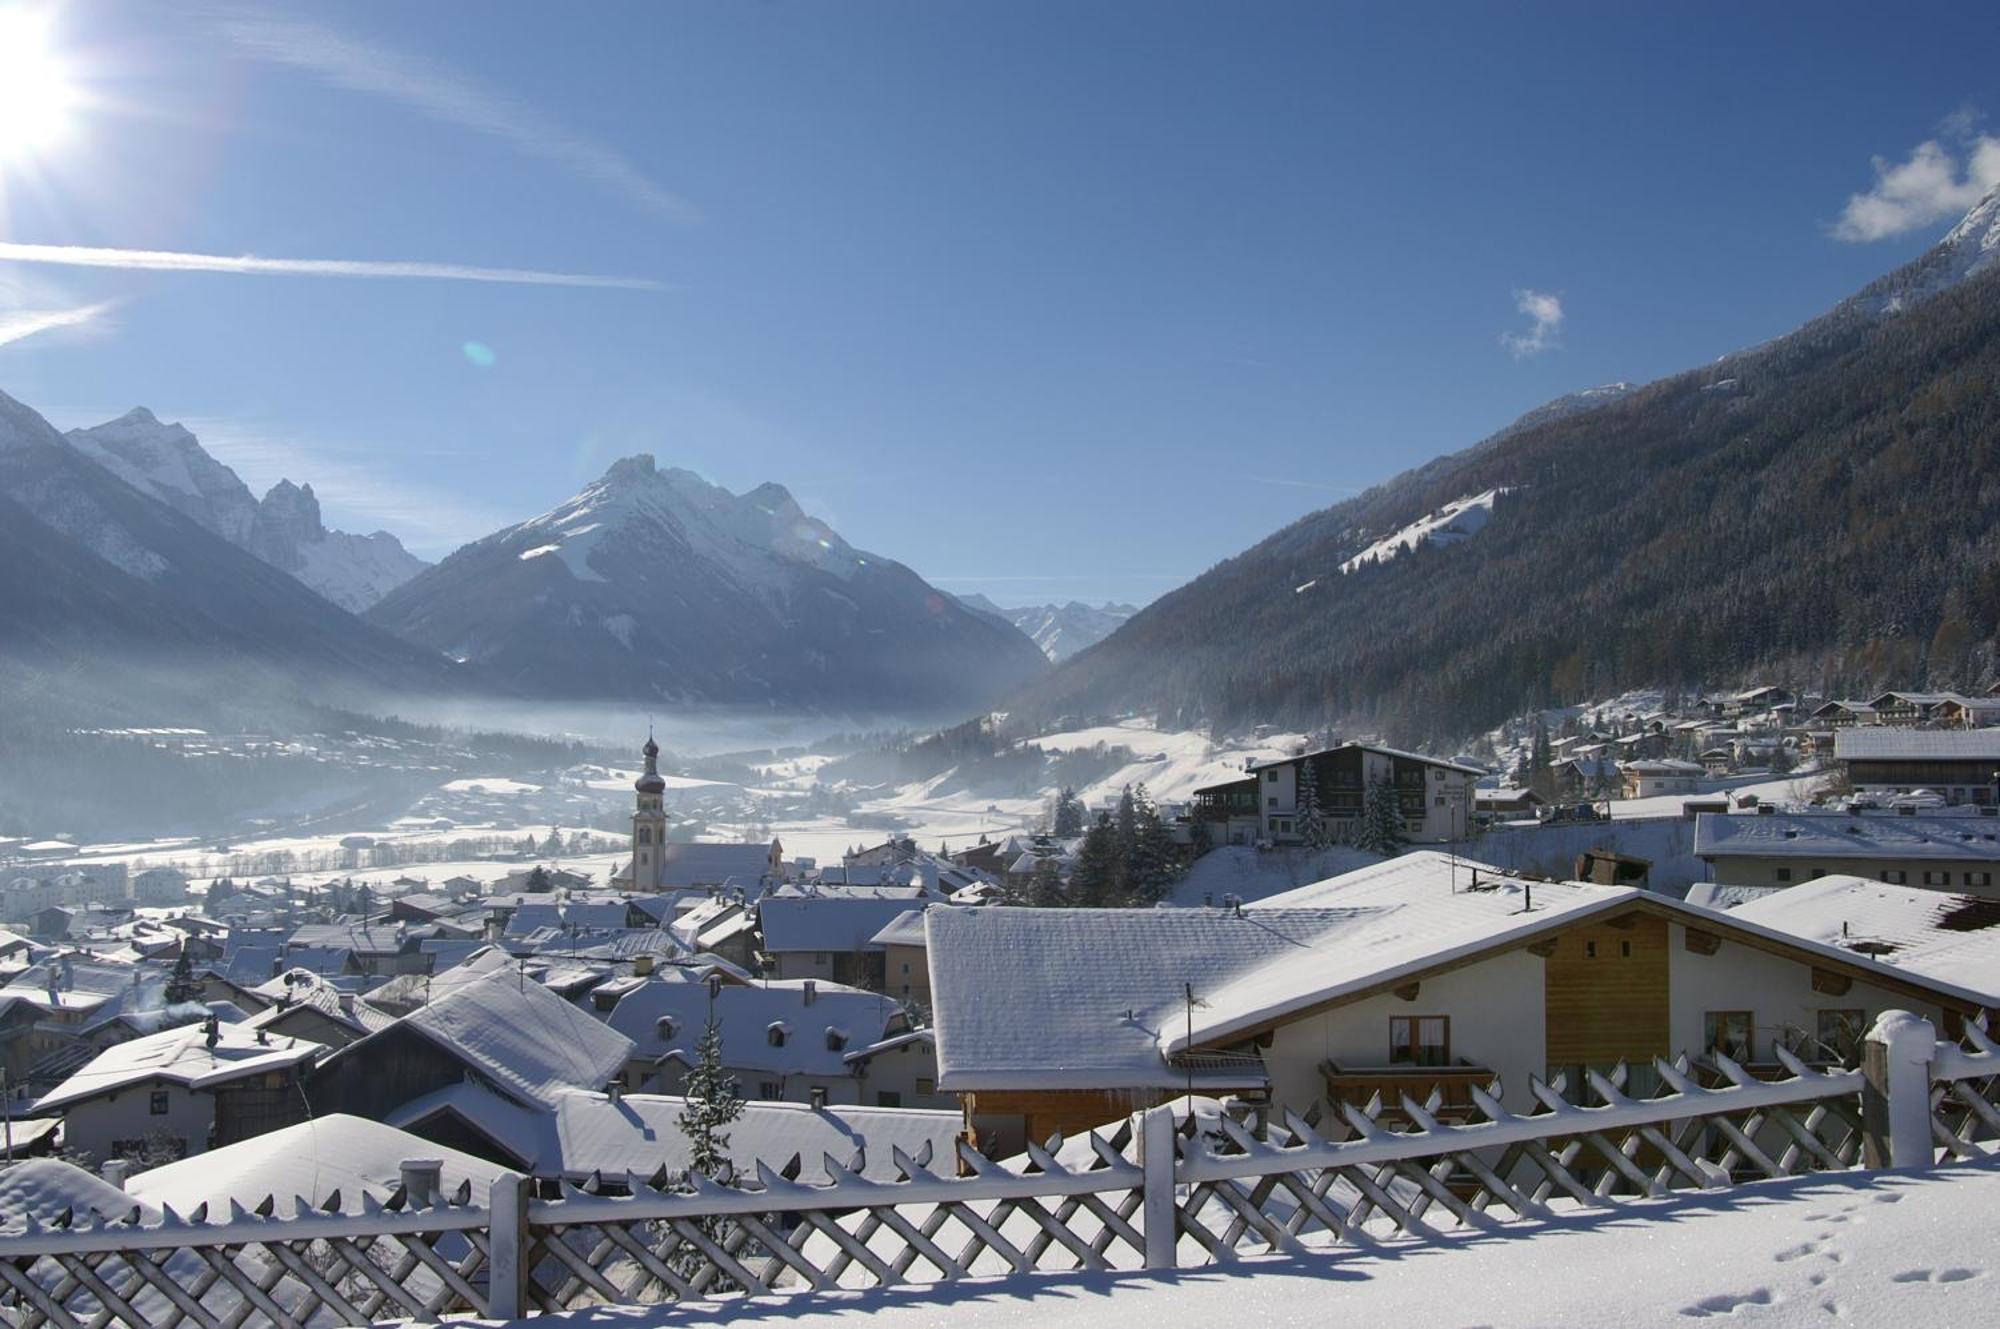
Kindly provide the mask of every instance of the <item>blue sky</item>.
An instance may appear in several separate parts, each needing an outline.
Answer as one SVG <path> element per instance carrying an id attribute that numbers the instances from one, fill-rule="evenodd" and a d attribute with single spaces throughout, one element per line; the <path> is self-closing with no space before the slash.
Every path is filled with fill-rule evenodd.
<path id="1" fill-rule="evenodd" d="M 1480 437 L 1552 395 L 1609 380 L 1654 378 L 1786 330 L 1931 242 L 2000 165 L 2000 6 L 1760 5 L 1572 6 L 1092 3 L 171 6 L 72 2 L 34 5 L 77 103 L 37 148 L 0 143 L 0 386 L 68 428 L 143 405 L 190 424 L 259 490 L 282 475 L 314 483 L 336 525 L 391 529 L 427 556 L 554 505 L 622 455 L 646 450 L 738 490 L 776 479 L 856 544 L 904 561 L 939 584 L 1001 600 L 1152 598 L 1308 511 Z M 637 289 L 401 276 L 167 270 L 51 264 L 7 244 L 489 268 L 630 278 Z"/>

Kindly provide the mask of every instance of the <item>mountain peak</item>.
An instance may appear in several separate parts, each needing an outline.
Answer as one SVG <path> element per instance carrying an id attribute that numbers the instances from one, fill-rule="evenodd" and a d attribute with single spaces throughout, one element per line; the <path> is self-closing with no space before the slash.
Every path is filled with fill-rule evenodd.
<path id="1" fill-rule="evenodd" d="M 160 425 L 160 421 L 150 409 L 144 406 L 136 406 L 110 423 L 119 424 Z"/>
<path id="2" fill-rule="evenodd" d="M 619 459 L 610 466 L 603 475 L 601 483 L 611 486 L 620 486 L 647 481 L 657 474 L 655 459 L 651 453 L 641 453 Z"/>

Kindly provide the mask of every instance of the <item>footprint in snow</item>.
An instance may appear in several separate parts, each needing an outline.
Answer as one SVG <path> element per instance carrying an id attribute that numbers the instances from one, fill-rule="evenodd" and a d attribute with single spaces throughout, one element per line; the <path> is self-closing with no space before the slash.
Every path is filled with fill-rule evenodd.
<path id="1" fill-rule="evenodd" d="M 1982 1276 L 1984 1271 L 1953 1267 L 1941 1270 L 1919 1269 L 1907 1270 L 1892 1276 L 1891 1281 L 1899 1283 L 1930 1282 L 1935 1283 L 1950 1283 L 1970 1280 Z"/>
<path id="2" fill-rule="evenodd" d="M 1689 1306 L 1681 1308 L 1680 1315 L 1691 1318 L 1711 1318 L 1731 1315 L 1740 1308 L 1747 1306 L 1759 1306 L 1772 1304 L 1775 1299 L 1774 1294 L 1767 1288 L 1757 1288 L 1748 1293 L 1740 1294 L 1720 1294 L 1704 1298 Z"/>
<path id="3" fill-rule="evenodd" d="M 1816 1253 L 1819 1245 L 1817 1241 L 1810 1241 L 1777 1253 L 1773 1258 L 1776 1263 L 1788 1263 Z"/>
<path id="4" fill-rule="evenodd" d="M 1899 1193 L 1884 1193 L 1873 1196 L 1873 1203 L 1888 1204 L 1899 1203 L 1904 1197 Z"/>

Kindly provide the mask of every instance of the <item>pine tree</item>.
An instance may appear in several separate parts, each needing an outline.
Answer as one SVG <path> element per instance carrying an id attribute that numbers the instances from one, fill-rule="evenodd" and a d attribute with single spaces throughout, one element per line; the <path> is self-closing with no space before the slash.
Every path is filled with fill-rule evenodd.
<path id="1" fill-rule="evenodd" d="M 164 991 L 164 1001 L 168 1007 L 199 1003 L 202 998 L 202 987 L 195 979 L 188 941 L 183 939 L 178 956 Z"/>
<path id="2" fill-rule="evenodd" d="M 1386 779 L 1378 778 L 1369 783 L 1365 792 L 1361 817 L 1354 839 L 1355 847 L 1386 856 L 1392 856 L 1400 852 L 1406 843 L 1401 813 L 1394 790 Z"/>
<path id="3" fill-rule="evenodd" d="M 683 1085 L 685 1105 L 675 1121 L 689 1141 L 690 1170 L 719 1179 L 728 1161 L 729 1135 L 726 1128 L 740 1117 L 744 1107 L 735 1077 L 726 1074 L 722 1060 L 722 1039 L 711 1001 L 710 1015 L 696 1050 L 696 1060 Z"/>
<path id="4" fill-rule="evenodd" d="M 1081 907 L 1108 907 L 1116 902 L 1118 866 L 1116 848 L 1116 834 L 1109 814 L 1100 814 L 1084 835 L 1071 875 L 1069 896 L 1072 903 Z"/>
<path id="5" fill-rule="evenodd" d="M 1072 786 L 1064 785 L 1057 796 L 1052 823 L 1052 834 L 1061 839 L 1072 838 L 1083 833 L 1086 825 L 1086 809 Z"/>
<path id="6" fill-rule="evenodd" d="M 1330 846 L 1331 840 L 1319 802 L 1316 764 L 1310 757 L 1300 763 L 1296 797 L 1296 822 L 1304 848 L 1318 852 Z"/>
<path id="7" fill-rule="evenodd" d="M 1113 869 L 1107 903 L 1118 905 L 1130 901 L 1135 894 L 1132 869 L 1139 855 L 1139 813 L 1132 786 L 1128 785 L 1123 788 L 1113 819 Z"/>
<path id="8" fill-rule="evenodd" d="M 1070 903 L 1064 891 L 1061 877 L 1059 860 L 1052 855 L 1037 860 L 1030 878 L 1025 904 L 1033 907 L 1044 908 L 1064 907 Z"/>
<path id="9" fill-rule="evenodd" d="M 1131 795 L 1134 810 L 1135 832 L 1131 855 L 1125 866 L 1130 904 L 1153 905 L 1167 897 L 1181 872 L 1180 855 L 1169 830 L 1161 818 L 1143 783 L 1134 786 Z"/>

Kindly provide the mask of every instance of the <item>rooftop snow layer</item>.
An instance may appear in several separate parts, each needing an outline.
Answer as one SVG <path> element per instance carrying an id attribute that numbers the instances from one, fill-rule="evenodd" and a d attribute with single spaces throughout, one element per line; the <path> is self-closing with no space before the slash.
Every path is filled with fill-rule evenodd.
<path id="1" fill-rule="evenodd" d="M 1696 818 L 1695 853 L 1703 857 L 1755 856 L 1832 860 L 1843 859 L 1942 860 L 1990 863 L 2000 858 L 2000 820 L 1970 817 L 1865 816 L 1823 813 L 1736 815 L 1702 813 Z"/>
<path id="2" fill-rule="evenodd" d="M 1915 887 L 1891 885 L 1854 876 L 1828 876 L 1747 901 L 1728 912 L 1731 919 L 1758 924 L 1789 935 L 1862 955 L 1882 963 L 1983 994 L 1989 1004 L 2000 1004 L 2000 900 L 1982 899 Z"/>

